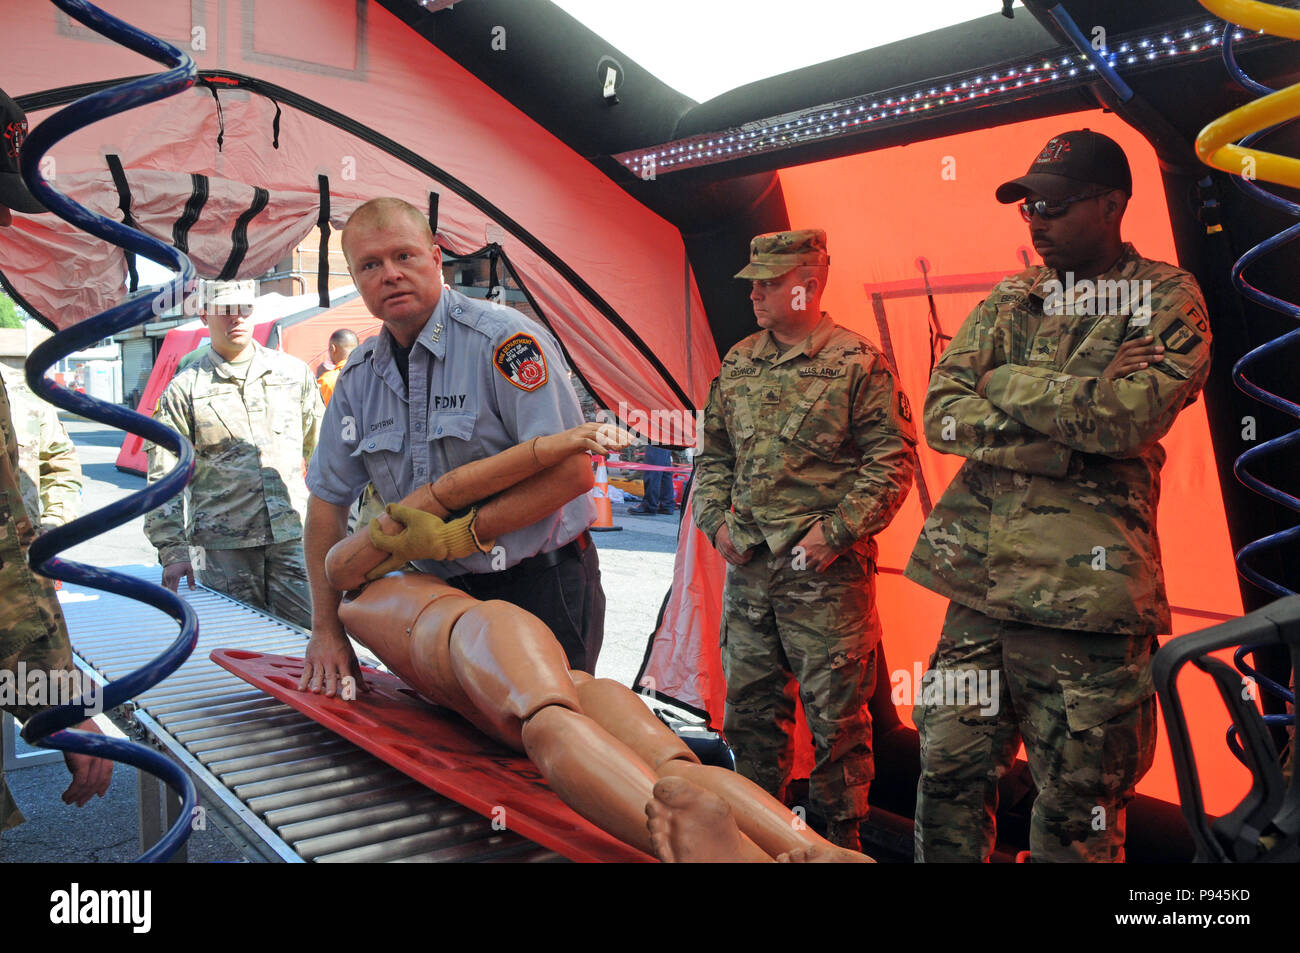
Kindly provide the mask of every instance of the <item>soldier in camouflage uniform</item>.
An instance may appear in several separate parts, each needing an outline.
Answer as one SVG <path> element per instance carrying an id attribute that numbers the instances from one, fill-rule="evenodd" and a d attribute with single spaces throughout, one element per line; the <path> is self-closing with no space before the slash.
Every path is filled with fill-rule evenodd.
<path id="1" fill-rule="evenodd" d="M 736 277 L 753 279 L 751 298 L 761 331 L 739 342 L 726 356 L 710 393 L 693 493 L 694 520 L 729 562 L 720 642 L 728 687 L 724 731 L 735 752 L 738 770 L 780 799 L 789 780 L 796 682 L 814 740 L 816 762 L 810 778 L 812 802 L 828 821 L 828 839 L 841 846 L 858 849 L 858 824 L 866 815 L 869 784 L 874 775 L 868 702 L 874 688 L 879 623 L 874 604 L 875 534 L 887 525 L 901 505 L 911 482 L 916 438 L 909 405 L 888 363 L 864 338 L 835 324 L 819 307 L 829 265 L 824 231 L 805 230 L 757 236 L 751 244 L 751 263 Z"/>
<path id="2" fill-rule="evenodd" d="M 915 828 L 916 860 L 984 860 L 994 846 L 998 782 L 1023 739 L 1038 793 L 1031 817 L 1030 852 L 1033 861 L 1122 861 L 1126 804 L 1152 761 L 1156 727 L 1150 659 L 1157 634 L 1171 630 L 1156 530 L 1159 472 L 1166 455 L 1158 441 L 1199 391 L 1209 371 L 1210 332 L 1201 293 L 1189 273 L 1142 257 L 1120 238 L 1120 223 L 1132 185 L 1127 160 L 1117 143 L 1085 129 L 1053 137 L 1025 175 L 996 190 L 1002 203 L 1028 199 L 1020 207 L 1044 264 L 1006 279 L 970 314 L 933 371 L 924 412 L 925 435 L 933 449 L 968 458 L 925 523 L 905 575 L 952 600 L 930 668 L 937 673 L 977 672 L 999 688 L 997 712 L 981 714 L 979 702 L 956 697 L 915 708 L 922 760 Z"/>
<path id="3" fill-rule="evenodd" d="M 17 679 L 17 673 L 50 672 L 75 672 L 66 626 L 51 580 L 33 573 L 26 563 L 26 551 L 36 534 L 24 508 L 19 473 L 16 444 L 8 397 L 0 380 L 0 425 L 5 448 L 0 458 L 0 594 L 0 677 Z M 74 778 L 62 799 L 83 806 L 93 794 L 105 795 L 111 778 L 112 761 L 65 752 L 65 761 Z M 0 832 L 23 823 L 23 818 L 11 796 L 0 771 Z M 0 706 L 21 722 L 47 707 L 22 702 Z M 97 734 L 100 731 L 89 718 L 75 728 Z"/>
<path id="4" fill-rule="evenodd" d="M 35 395 L 27 385 L 23 372 L 0 363 L 0 374 L 9 396 L 17 445 L 23 500 L 38 533 L 66 524 L 77 516 L 82 483 L 82 473 L 75 449 L 54 407 Z"/>
<path id="5" fill-rule="evenodd" d="M 36 533 L 25 508 L 20 475 L 17 442 L 4 380 L 0 379 L 0 518 L 0 678 L 15 679 L 20 665 L 29 677 L 33 671 L 74 672 L 66 626 L 51 581 L 33 573 L 26 563 L 26 551 Z M 26 132 L 26 118 L 9 97 L 0 91 L 0 216 L 0 227 L 8 227 L 12 222 L 11 208 L 30 214 L 45 210 L 27 191 L 18 174 L 18 151 Z M 62 799 L 82 807 L 95 793 L 103 797 L 111 781 L 112 761 L 65 752 L 65 762 L 73 778 Z M 0 771 L 0 833 L 24 821 Z M 4 711 L 24 721 L 45 707 L 21 702 L 2 706 Z M 75 728 L 97 734 L 100 731 L 89 718 Z"/>
<path id="6" fill-rule="evenodd" d="M 212 340 L 212 350 L 193 365 L 175 376 L 163 394 L 153 416 L 194 442 L 197 458 L 196 474 L 184 493 L 149 513 L 144 528 L 164 567 L 163 584 L 174 591 L 183 576 L 192 586 L 195 567 L 202 584 L 310 630 L 311 610 L 301 541 L 307 494 L 303 470 L 316 445 L 324 405 L 309 367 L 295 357 L 259 346 L 252 338 L 252 282 L 211 282 L 204 288 L 204 315 Z M 147 444 L 150 483 L 174 468 L 177 459 L 162 447 Z"/>

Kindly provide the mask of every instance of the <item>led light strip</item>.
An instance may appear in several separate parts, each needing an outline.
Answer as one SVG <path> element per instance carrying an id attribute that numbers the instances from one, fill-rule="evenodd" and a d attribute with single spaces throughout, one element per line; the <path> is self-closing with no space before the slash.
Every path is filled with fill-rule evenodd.
<path id="1" fill-rule="evenodd" d="M 899 124 L 947 112 L 1023 100 L 1046 88 L 1057 90 L 1088 82 L 1096 67 L 1080 52 L 1064 47 L 1043 56 L 1008 61 L 993 67 L 911 84 L 759 120 L 717 132 L 710 132 L 612 156 L 633 174 L 648 181 L 661 175 L 859 133 L 867 127 Z M 1102 47 L 1102 56 L 1118 72 L 1131 74 L 1162 65 L 1173 56 L 1190 61 L 1217 55 L 1224 22 L 1198 19 L 1170 26 L 1160 32 L 1120 37 L 1111 48 Z M 1277 42 L 1274 37 L 1240 30 L 1234 35 L 1238 47 Z"/>

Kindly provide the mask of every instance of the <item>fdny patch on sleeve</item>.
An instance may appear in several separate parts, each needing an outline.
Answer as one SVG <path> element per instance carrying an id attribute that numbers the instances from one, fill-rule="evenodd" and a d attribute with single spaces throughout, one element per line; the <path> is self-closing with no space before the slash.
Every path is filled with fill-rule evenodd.
<path id="1" fill-rule="evenodd" d="M 1188 318 L 1194 322 L 1196 329 L 1203 334 L 1209 330 L 1207 320 L 1205 316 L 1196 305 L 1192 305 L 1185 312 Z"/>
<path id="2" fill-rule="evenodd" d="M 516 333 L 496 348 L 493 362 L 498 371 L 513 385 L 525 391 L 535 391 L 549 380 L 545 356 L 536 339 L 525 333 Z"/>
<path id="3" fill-rule="evenodd" d="M 912 414 L 909 401 L 904 392 L 900 389 L 897 394 L 898 402 L 898 414 L 904 421 L 912 422 Z"/>

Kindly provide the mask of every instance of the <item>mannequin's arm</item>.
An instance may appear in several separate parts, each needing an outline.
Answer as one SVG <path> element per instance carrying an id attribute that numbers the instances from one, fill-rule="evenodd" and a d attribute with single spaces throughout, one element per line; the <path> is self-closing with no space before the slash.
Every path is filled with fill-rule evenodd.
<path id="1" fill-rule="evenodd" d="M 604 453 L 627 446 L 630 435 L 613 425 L 588 423 L 557 434 L 538 437 L 497 454 L 454 469 L 431 484 L 424 484 L 399 503 L 444 519 L 451 513 L 492 496 L 477 512 L 473 527 L 476 539 L 486 542 L 541 520 L 594 486 L 588 451 Z M 363 527 L 330 549 L 325 568 L 331 585 L 341 592 L 363 585 L 368 574 L 388 559 L 390 554 L 372 544 L 368 527 Z M 387 536 L 402 531 L 402 524 L 386 514 L 378 517 L 379 529 Z"/>

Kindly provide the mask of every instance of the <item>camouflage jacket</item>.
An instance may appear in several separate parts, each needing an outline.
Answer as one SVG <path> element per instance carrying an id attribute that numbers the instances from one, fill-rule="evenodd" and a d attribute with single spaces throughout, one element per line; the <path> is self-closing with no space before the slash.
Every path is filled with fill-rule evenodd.
<path id="1" fill-rule="evenodd" d="M 1193 277 L 1173 266 L 1140 258 L 1129 244 L 1115 267 L 1088 288 L 1082 282 L 1062 295 L 1058 273 L 1045 267 L 1032 268 L 1000 283 L 966 320 L 933 371 L 924 409 L 925 436 L 933 449 L 967 458 L 925 523 L 904 574 L 922 585 L 994 618 L 1066 629 L 1138 635 L 1168 632 L 1171 626 L 1156 529 L 1159 473 L 1166 454 L 1158 442 L 1182 409 L 1194 401 L 1209 372 L 1211 337 L 1203 299 Z M 1164 360 L 1120 379 L 1100 378 L 1123 341 L 1148 334 L 1165 346 Z M 975 392 L 980 377 L 994 368 L 983 399 Z"/>
<path id="2" fill-rule="evenodd" d="M 51 640 L 47 643 L 70 663 L 66 626 L 51 581 L 32 572 L 26 562 L 25 553 L 35 534 L 23 503 L 18 466 L 18 455 L 8 396 L 0 379 L 0 429 L 4 444 L 0 460 L 0 661 L 23 655 L 30 667 L 46 667 L 44 658 L 27 658 L 22 651 L 45 635 Z M 26 718 L 32 711 L 17 707 L 6 709 L 20 718 Z"/>
<path id="3" fill-rule="evenodd" d="M 173 378 L 161 397 L 154 417 L 193 441 L 197 458 L 196 472 L 185 492 L 147 514 L 144 528 L 163 565 L 189 559 L 188 546 L 232 549 L 300 539 L 308 495 L 303 470 L 317 443 L 323 408 L 315 380 L 308 366 L 293 356 L 255 345 L 255 354 L 242 381 L 214 350 Z M 149 461 L 148 478 L 153 483 L 175 466 L 176 458 L 164 448 L 146 443 Z"/>
<path id="4" fill-rule="evenodd" d="M 82 472 L 74 447 L 54 407 L 32 392 L 28 386 L 22 371 L 0 363 L 0 374 L 8 392 L 18 450 L 19 472 L 24 504 L 38 532 L 63 525 L 77 516 L 82 484 Z"/>
<path id="5" fill-rule="evenodd" d="M 766 329 L 744 339 L 729 351 L 712 386 L 703 427 L 703 446 L 696 463 L 692 504 L 696 525 L 712 540 L 725 520 L 734 546 L 742 551 L 766 541 L 773 553 L 787 552 L 821 520 L 828 545 L 840 552 L 853 548 L 869 559 L 877 558 L 873 535 L 887 525 L 900 507 L 913 479 L 916 437 L 910 407 L 886 360 L 863 338 L 824 317 L 805 342 L 783 351 Z"/>

